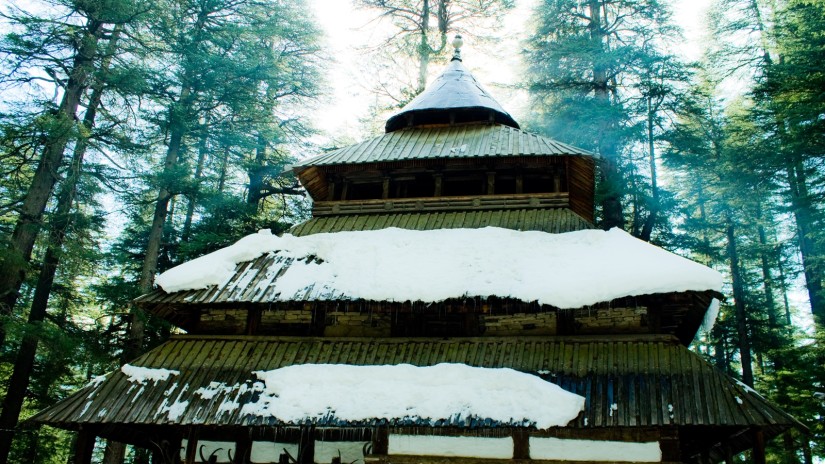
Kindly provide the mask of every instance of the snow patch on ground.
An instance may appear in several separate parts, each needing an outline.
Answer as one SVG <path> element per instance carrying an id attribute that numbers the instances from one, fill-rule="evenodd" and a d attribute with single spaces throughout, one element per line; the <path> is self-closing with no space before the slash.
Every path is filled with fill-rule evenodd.
<path id="1" fill-rule="evenodd" d="M 129 364 L 126 364 L 121 367 L 121 372 L 128 377 L 129 382 L 140 384 L 142 385 L 149 381 L 156 383 L 160 381 L 166 381 L 172 375 L 179 375 L 180 371 L 158 368 L 149 368 L 137 366 L 133 366 Z"/>
<path id="2" fill-rule="evenodd" d="M 267 231 L 249 235 L 233 245 L 175 267 L 160 275 L 156 281 L 166 292 L 202 289 L 228 281 L 234 273 L 237 264 L 271 252 L 295 260 L 274 283 L 265 282 L 277 301 L 288 301 L 312 288 L 318 296 L 383 301 L 413 301 L 436 302 L 451 298 L 499 296 L 537 302 L 563 308 L 576 308 L 627 296 L 684 291 L 721 290 L 722 278 L 718 272 L 637 239 L 618 229 L 607 231 L 587 230 L 558 234 L 487 227 L 482 229 L 457 229 L 418 231 L 393 228 L 371 231 L 328 233 L 297 237 L 287 234 L 280 238 Z"/>
<path id="3" fill-rule="evenodd" d="M 244 404 L 241 415 L 270 416 L 289 423 L 295 423 L 332 416 L 340 420 L 353 421 L 376 419 L 414 419 L 433 423 L 440 420 L 479 418 L 514 424 L 534 425 L 541 429 L 565 425 L 578 416 L 584 405 L 584 399 L 536 376 L 505 368 L 499 369 L 472 367 L 461 364 L 440 364 L 428 367 L 418 367 L 410 365 L 358 366 L 346 365 L 305 364 L 286 367 L 269 371 L 256 371 L 256 376 L 265 382 L 265 387 L 256 402 Z"/>
<path id="4" fill-rule="evenodd" d="M 599 461 L 622 462 L 659 462 L 663 459 L 658 442 L 635 443 L 628 442 L 583 440 L 551 438 L 530 437 L 530 459 L 542 459 L 564 461 Z"/>
<path id="5" fill-rule="evenodd" d="M 496 459 L 513 459 L 513 443 L 512 438 L 452 437 L 417 435 L 390 435 L 388 445 L 389 455 L 439 456 L 452 457 L 462 457 Z"/>

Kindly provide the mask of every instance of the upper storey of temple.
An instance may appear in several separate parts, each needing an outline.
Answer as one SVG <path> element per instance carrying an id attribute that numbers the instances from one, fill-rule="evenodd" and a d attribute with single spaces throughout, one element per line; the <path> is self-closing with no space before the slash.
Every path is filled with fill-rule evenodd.
<path id="1" fill-rule="evenodd" d="M 314 201 L 313 218 L 292 228 L 283 238 L 265 232 L 251 235 L 231 246 L 168 271 L 156 279 L 161 288 L 140 298 L 135 302 L 191 333 L 350 336 L 482 336 L 670 334 L 689 344 L 721 284 L 719 274 L 615 230 L 608 232 L 593 230 L 594 161 L 591 153 L 523 130 L 455 59 L 433 85 L 389 121 L 386 134 L 300 163 L 294 169 Z"/>
<path id="2" fill-rule="evenodd" d="M 534 229 L 550 232 L 562 232 L 592 227 L 595 173 L 593 155 L 587 151 L 520 129 L 518 124 L 463 66 L 459 49 L 443 73 L 424 91 L 386 122 L 386 134 L 303 161 L 294 166 L 294 170 L 314 201 L 313 218 L 404 213 L 441 213 L 507 211 L 534 212 L 541 209 L 543 219 L 561 215 L 566 217 L 555 226 L 539 225 Z M 486 224 L 523 229 L 523 225 L 510 226 L 509 221 Z M 479 225 L 492 218 L 480 218 Z M 468 225 L 461 221 L 457 227 Z"/>

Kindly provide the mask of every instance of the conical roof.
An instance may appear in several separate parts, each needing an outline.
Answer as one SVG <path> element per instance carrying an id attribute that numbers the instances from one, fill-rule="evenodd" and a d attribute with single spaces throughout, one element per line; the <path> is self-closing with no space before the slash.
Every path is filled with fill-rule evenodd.
<path id="1" fill-rule="evenodd" d="M 443 73 L 419 95 L 405 106 L 401 111 L 388 119 L 385 126 L 385 132 L 392 132 L 406 127 L 435 124 L 479 122 L 494 122 L 516 128 L 520 128 L 518 124 L 502 107 L 478 82 L 464 66 L 459 58 L 453 58 Z"/>

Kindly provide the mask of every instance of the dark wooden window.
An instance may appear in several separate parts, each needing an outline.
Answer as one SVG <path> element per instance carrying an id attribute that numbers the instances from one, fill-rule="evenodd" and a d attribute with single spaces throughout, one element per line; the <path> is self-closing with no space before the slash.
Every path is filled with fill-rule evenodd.
<path id="1" fill-rule="evenodd" d="M 423 312 L 413 312 L 395 314 L 392 320 L 391 335 L 395 337 L 409 337 L 416 336 L 439 337 L 464 336 L 475 336 L 480 335 L 480 327 L 479 314 L 471 313 L 445 313 Z"/>
<path id="2" fill-rule="evenodd" d="M 461 174 L 452 174 L 444 176 L 442 191 L 442 196 L 476 196 L 486 194 L 487 178 L 485 173 L 463 173 Z"/>
<path id="3" fill-rule="evenodd" d="M 383 180 L 380 180 L 372 182 L 366 182 L 352 183 L 349 187 L 346 200 L 358 200 L 377 199 L 381 199 L 383 194 Z"/>
<path id="4" fill-rule="evenodd" d="M 514 174 L 500 173 L 496 175 L 495 186 L 495 193 L 499 195 L 510 195 L 518 193 L 517 188 L 516 175 Z"/>
<path id="5" fill-rule="evenodd" d="M 435 190 L 435 180 L 433 176 L 429 174 L 421 174 L 417 175 L 400 176 L 392 179 L 390 187 L 390 198 L 410 198 L 433 197 Z"/>

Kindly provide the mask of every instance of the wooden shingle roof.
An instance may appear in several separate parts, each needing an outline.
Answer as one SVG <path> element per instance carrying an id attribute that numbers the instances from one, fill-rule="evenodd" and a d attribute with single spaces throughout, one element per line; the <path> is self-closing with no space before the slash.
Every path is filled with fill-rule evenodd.
<path id="1" fill-rule="evenodd" d="M 477 158 L 552 156 L 593 156 L 592 153 L 552 139 L 501 124 L 474 124 L 443 127 L 419 127 L 395 131 L 297 163 L 294 167 L 298 171 L 313 166 L 356 164 L 410 160 L 458 159 Z"/>
<path id="2" fill-rule="evenodd" d="M 293 227 L 289 232 L 297 237 L 319 233 L 370 230 L 377 230 L 392 227 L 415 230 L 425 230 L 494 227 L 498 227 L 516 230 L 526 230 L 559 233 L 590 229 L 594 226 L 567 208 L 552 208 L 548 209 L 523 209 L 417 213 L 391 213 L 316 217 Z"/>
<path id="3" fill-rule="evenodd" d="M 492 368 L 507 367 L 534 374 L 586 398 L 585 410 L 568 427 L 580 429 L 611 427 L 715 426 L 740 428 L 763 427 L 771 436 L 799 423 L 753 391 L 727 377 L 678 343 L 674 337 L 660 336 L 615 337 L 608 339 L 577 337 L 463 338 L 459 339 L 399 338 L 368 339 L 198 336 L 175 336 L 168 342 L 133 361 L 132 366 L 177 370 L 168 379 L 137 384 L 120 371 L 109 373 L 104 381 L 93 383 L 29 420 L 69 429 L 84 424 L 160 424 L 222 426 L 287 426 L 270 417 L 247 415 L 242 410 L 244 404 L 256 401 L 255 372 L 299 364 L 347 364 L 368 365 L 407 364 L 427 366 L 445 362 Z M 478 418 L 470 420 L 463 419 L 435 425 L 471 429 L 500 427 L 495 423 Z M 331 415 L 313 423 L 326 427 L 351 427 L 375 425 L 375 421 L 343 422 Z M 390 421 L 390 426 L 415 426 L 415 420 Z M 171 419 L 170 407 L 175 403 L 179 406 Z M 213 393 L 208 395 L 197 393 L 202 388 Z"/>

